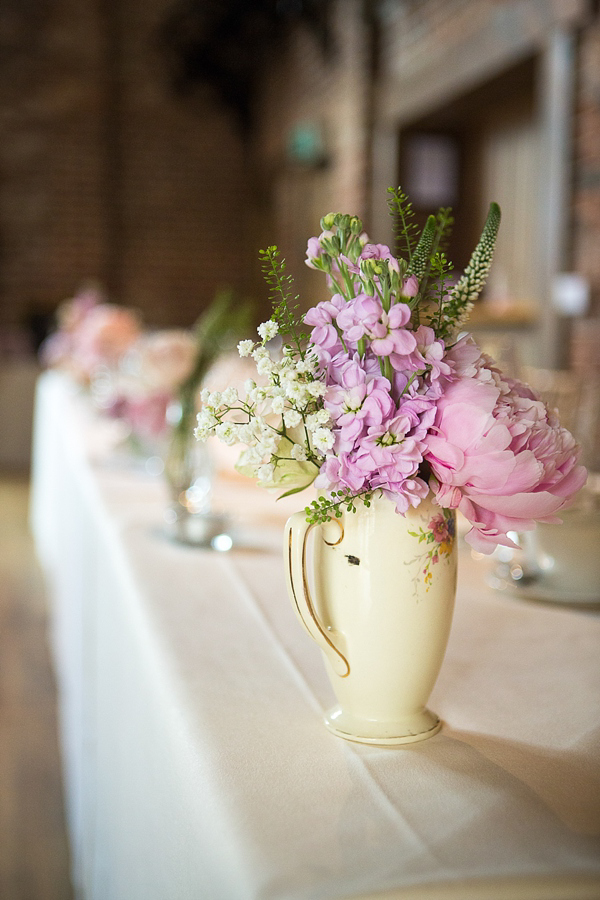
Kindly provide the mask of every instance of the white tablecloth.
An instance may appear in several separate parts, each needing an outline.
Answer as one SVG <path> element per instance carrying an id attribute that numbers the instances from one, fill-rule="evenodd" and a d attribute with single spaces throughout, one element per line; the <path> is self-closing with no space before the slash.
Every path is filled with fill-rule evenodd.
<path id="1" fill-rule="evenodd" d="M 284 513 L 266 493 L 234 481 L 221 483 L 220 503 L 254 516 L 256 541 L 264 548 L 220 554 L 170 543 L 160 533 L 167 496 L 161 480 L 115 463 L 109 451 L 111 425 L 94 419 L 83 400 L 63 377 L 50 372 L 39 380 L 35 428 L 32 524 L 52 597 L 53 643 L 59 686 L 68 814 L 77 891 L 88 900 L 316 900 L 389 893 L 389 897 L 590 898 L 600 897 L 599 618 L 594 612 L 523 603 L 485 588 L 480 565 L 462 552 L 456 612 L 447 655 L 430 704 L 445 722 L 442 732 L 424 743 L 382 750 L 345 742 L 327 732 L 320 718 L 333 699 L 318 651 L 296 621 L 286 596 L 278 539 Z"/>

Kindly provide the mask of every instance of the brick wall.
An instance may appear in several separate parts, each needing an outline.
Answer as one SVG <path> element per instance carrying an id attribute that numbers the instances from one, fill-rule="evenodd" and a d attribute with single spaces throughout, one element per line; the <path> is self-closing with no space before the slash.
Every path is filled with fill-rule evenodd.
<path id="1" fill-rule="evenodd" d="M 322 277 L 308 269 L 303 263 L 308 237 L 319 233 L 319 219 L 330 211 L 350 212 L 365 216 L 367 204 L 367 105 L 369 87 L 366 69 L 368 62 L 367 38 L 360 0 L 345 0 L 330 4 L 331 45 L 327 53 L 323 52 L 315 37 L 305 28 L 299 28 L 269 70 L 260 90 L 253 147 L 256 167 L 260 175 L 263 213 L 261 226 L 257 230 L 263 243 L 276 243 L 286 258 L 305 306 L 310 304 L 325 291 Z M 288 152 L 288 143 L 295 127 L 304 123 L 315 126 L 324 135 L 325 159 L 322 165 L 304 166 L 295 162 Z"/>
<path id="2" fill-rule="evenodd" d="M 169 5 L 168 0 L 28 0 L 27 4 L 14 1 L 0 12 L 0 94 L 0 328 L 22 323 L 32 312 L 51 311 L 85 279 L 99 279 L 109 290 L 110 298 L 140 308 L 149 325 L 190 324 L 220 285 L 245 286 L 248 272 L 246 185 L 248 181 L 243 145 L 232 121 L 208 91 L 198 91 L 186 102 L 172 98 L 156 47 L 156 28 Z"/>
<path id="3" fill-rule="evenodd" d="M 172 97 L 156 46 L 156 28 L 170 6 L 170 0 L 6 0 L 0 12 L 0 327 L 23 321 L 32 311 L 50 311 L 85 279 L 96 278 L 107 285 L 114 300 L 140 307 L 147 321 L 154 325 L 189 324 L 219 285 L 229 283 L 265 299 L 256 256 L 259 247 L 277 242 L 286 256 L 306 304 L 323 294 L 322 279 L 303 265 L 306 239 L 317 231 L 319 217 L 332 209 L 359 212 L 369 223 L 371 127 L 385 114 L 386 104 L 403 102 L 401 90 L 388 97 L 370 82 L 370 36 L 362 0 L 337 0 L 330 4 L 331 48 L 325 56 L 315 36 L 299 26 L 266 71 L 255 110 L 255 129 L 250 146 L 243 143 L 230 116 L 207 89 L 198 88 L 186 101 Z M 481 27 L 511 42 L 507 9 L 521 7 L 527 28 L 586 5 L 573 0 L 557 3 L 453 0 L 397 3 L 380 3 L 381 79 L 395 72 L 410 93 L 424 61 L 436 59 Z M 573 164 L 572 267 L 591 278 L 596 313 L 600 305 L 600 24 L 592 6 L 579 31 L 577 97 Z M 293 128 L 304 123 L 316 126 L 324 137 L 325 157 L 321 165 L 303 166 L 289 157 L 288 144 Z M 475 58 L 450 60 L 448 70 L 439 64 L 442 86 L 462 64 L 485 67 L 488 51 L 480 46 Z"/>

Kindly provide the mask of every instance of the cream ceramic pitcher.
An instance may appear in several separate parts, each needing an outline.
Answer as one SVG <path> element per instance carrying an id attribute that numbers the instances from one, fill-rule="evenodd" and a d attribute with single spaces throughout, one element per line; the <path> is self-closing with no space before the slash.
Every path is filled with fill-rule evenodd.
<path id="1" fill-rule="evenodd" d="M 442 663 L 450 631 L 456 587 L 457 560 L 454 511 L 442 511 L 429 497 L 403 515 L 396 513 L 394 504 L 383 496 L 373 498 L 370 507 L 357 503 L 357 511 L 320 525 L 308 525 L 304 511 L 294 514 L 286 523 L 284 549 L 289 595 L 301 623 L 323 651 L 326 667 L 339 703 L 324 716 L 327 727 L 342 738 L 365 743 L 391 745 L 423 740 L 435 734 L 441 726 L 439 718 L 425 707 Z M 310 565 L 308 541 L 310 532 L 316 533 Z"/>

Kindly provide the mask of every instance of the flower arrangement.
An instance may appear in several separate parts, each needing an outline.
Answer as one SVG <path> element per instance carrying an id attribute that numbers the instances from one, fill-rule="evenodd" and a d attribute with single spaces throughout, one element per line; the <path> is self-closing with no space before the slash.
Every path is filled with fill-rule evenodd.
<path id="1" fill-rule="evenodd" d="M 137 314 L 131 309 L 106 302 L 101 291 L 94 284 L 83 287 L 72 299 L 64 302 L 57 311 L 58 329 L 42 344 L 41 359 L 48 366 L 65 370 L 78 381 L 87 385 L 100 366 L 115 367 L 125 353 L 141 335 L 141 323 Z"/>
<path id="2" fill-rule="evenodd" d="M 261 382 L 247 381 L 243 397 L 233 388 L 204 392 L 195 435 L 202 442 L 214 434 L 227 444 L 245 444 L 237 468 L 268 488 L 284 488 L 284 497 L 314 483 L 320 494 L 306 509 L 308 521 L 321 522 L 355 508 L 360 501 L 368 507 L 376 491 L 392 499 L 399 515 L 418 505 L 431 491 L 442 510 L 459 509 L 472 525 L 466 539 L 479 552 L 490 553 L 498 543 L 515 546 L 507 532 L 533 529 L 536 521 L 557 522 L 556 515 L 584 483 L 587 471 L 578 464 L 579 449 L 573 437 L 528 386 L 504 375 L 461 329 L 488 276 L 500 221 L 500 207 L 492 203 L 478 244 L 462 277 L 455 284 L 444 248 L 452 223 L 451 210 L 440 209 L 418 234 L 410 202 L 400 189 L 389 189 L 389 205 L 398 229 L 399 251 L 395 256 L 387 246 L 370 242 L 358 217 L 332 213 L 321 219 L 321 234 L 308 240 L 307 265 L 324 273 L 331 296 L 300 316 L 292 282 L 276 246 L 260 253 L 273 304 L 272 318 L 258 327 L 259 341 L 245 340 L 237 345 L 241 357 L 252 356 Z M 279 334 L 284 341 L 280 354 L 271 350 L 270 342 Z"/>

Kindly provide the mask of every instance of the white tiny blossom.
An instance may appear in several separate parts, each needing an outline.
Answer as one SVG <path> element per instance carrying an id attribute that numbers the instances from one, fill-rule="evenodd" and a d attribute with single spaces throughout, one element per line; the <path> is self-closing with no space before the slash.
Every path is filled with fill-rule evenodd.
<path id="1" fill-rule="evenodd" d="M 306 425 L 309 431 L 314 431 L 321 426 L 326 425 L 330 420 L 330 414 L 326 409 L 322 409 L 306 417 Z"/>
<path id="2" fill-rule="evenodd" d="M 299 461 L 303 461 L 307 459 L 307 453 L 306 448 L 302 445 L 294 443 L 290 451 L 290 455 L 292 459 Z"/>
<path id="3" fill-rule="evenodd" d="M 303 406 L 307 403 L 310 396 L 307 391 L 307 386 L 308 385 L 296 382 L 291 382 L 286 387 L 286 396 L 298 406 Z"/>
<path id="4" fill-rule="evenodd" d="M 267 357 L 263 357 L 259 359 L 258 358 L 256 367 L 259 375 L 263 376 L 267 376 L 271 374 L 274 368 L 273 363 L 271 359 Z"/>
<path id="5" fill-rule="evenodd" d="M 254 431 L 252 425 L 248 423 L 249 424 L 243 424 L 238 426 L 238 438 L 240 442 L 247 444 L 251 444 L 255 441 Z"/>
<path id="6" fill-rule="evenodd" d="M 273 413 L 277 414 L 281 414 L 284 412 L 285 404 L 284 398 L 278 395 L 273 397 L 271 401 L 271 406 Z"/>
<path id="7" fill-rule="evenodd" d="M 305 374 L 311 372 L 313 367 L 312 362 L 307 358 L 303 360 L 299 359 L 295 364 L 295 368 L 298 373 Z"/>
<path id="8" fill-rule="evenodd" d="M 287 385 L 292 383 L 296 381 L 298 377 L 298 373 L 292 368 L 287 367 L 281 371 L 281 376 L 280 374 L 282 384 Z"/>
<path id="9" fill-rule="evenodd" d="M 333 447 L 334 441 L 334 435 L 328 428 L 320 427 L 313 433 L 313 442 L 315 449 L 325 452 Z"/>
<path id="10" fill-rule="evenodd" d="M 251 355 L 253 359 L 257 362 L 261 359 L 266 358 L 270 358 L 268 349 L 266 347 L 259 345 L 253 350 Z"/>
<path id="11" fill-rule="evenodd" d="M 218 408 L 221 404 L 222 399 L 222 395 L 220 391 L 212 391 L 208 397 L 206 405 L 213 408 Z"/>
<path id="12" fill-rule="evenodd" d="M 327 390 L 326 384 L 318 381 L 312 381 L 307 384 L 306 388 L 308 392 L 312 397 L 316 398 L 324 396 Z"/>
<path id="13" fill-rule="evenodd" d="M 258 444 L 258 448 L 263 452 L 263 455 L 270 455 L 276 452 L 279 444 L 279 435 L 275 432 L 269 429 L 268 431 L 264 432 Z"/>
<path id="14" fill-rule="evenodd" d="M 209 398 L 211 394 L 210 390 L 207 388 L 203 388 L 200 394 L 200 399 L 202 403 L 202 404 L 206 405 L 208 402 Z"/>
<path id="15" fill-rule="evenodd" d="M 279 327 L 277 323 L 271 319 L 259 325 L 257 329 L 259 335 L 264 342 L 272 340 L 278 333 Z"/>
<path id="16" fill-rule="evenodd" d="M 284 414 L 284 422 L 287 428 L 292 428 L 298 426 L 302 420 L 302 416 L 297 410 L 293 409 L 288 409 Z"/>
<path id="17" fill-rule="evenodd" d="M 248 394 L 256 387 L 256 383 L 255 381 L 251 379 L 247 379 L 244 384 L 244 389 L 246 394 Z"/>
<path id="18" fill-rule="evenodd" d="M 225 422 L 218 425 L 215 430 L 216 435 L 224 444 L 231 445 L 236 444 L 238 439 L 237 430 L 237 426 L 229 422 Z"/>
<path id="19" fill-rule="evenodd" d="M 206 441 L 214 432 L 215 427 L 218 425 L 218 419 L 208 410 L 204 409 L 197 415 L 197 427 L 194 432 L 196 439 L 200 441 Z"/>
<path id="20" fill-rule="evenodd" d="M 257 477 L 259 484 L 263 484 L 272 481 L 275 469 L 275 465 L 271 463 L 267 463 L 260 466 L 257 470 Z"/>
<path id="21" fill-rule="evenodd" d="M 222 403 L 230 407 L 236 404 L 238 400 L 238 393 L 235 387 L 230 386 L 223 392 L 222 397 Z"/>
<path id="22" fill-rule="evenodd" d="M 254 347 L 254 342 L 250 340 L 243 340 L 238 343 L 237 347 L 238 351 L 240 357 L 248 357 L 252 351 Z"/>

